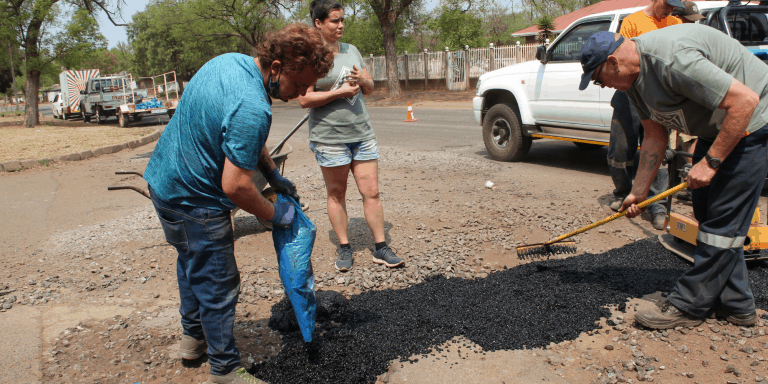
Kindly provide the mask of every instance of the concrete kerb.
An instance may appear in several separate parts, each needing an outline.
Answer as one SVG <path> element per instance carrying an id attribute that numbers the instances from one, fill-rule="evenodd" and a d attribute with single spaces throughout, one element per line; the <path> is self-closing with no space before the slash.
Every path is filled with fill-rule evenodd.
<path id="1" fill-rule="evenodd" d="M 164 128 L 159 128 L 154 132 L 139 139 L 132 140 L 124 143 L 97 148 L 92 150 L 87 150 L 77 153 L 73 153 L 62 155 L 52 158 L 48 158 L 29 160 L 17 160 L 0 163 L 0 172 L 16 172 L 25 169 L 29 169 L 42 166 L 47 166 L 53 162 L 77 161 L 86 159 L 97 156 L 119 152 L 124 149 L 133 149 L 150 143 L 159 139 Z"/>

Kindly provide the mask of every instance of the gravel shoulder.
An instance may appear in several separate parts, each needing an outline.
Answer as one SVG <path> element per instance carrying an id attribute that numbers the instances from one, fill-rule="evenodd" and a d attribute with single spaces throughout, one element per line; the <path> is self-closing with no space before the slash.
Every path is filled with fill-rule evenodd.
<path id="1" fill-rule="evenodd" d="M 108 184 L 132 184 L 143 188 L 146 184 L 138 177 L 114 175 L 116 169 L 144 170 L 154 143 L 115 154 L 13 174 L 0 174 L 0 214 L 16 219 L 0 221 L 0 331 L 13 335 L 0 340 L 0 364 L 22 368 L 0 371 L 0 382 L 135 383 L 198 383 L 206 380 L 208 369 L 206 359 L 182 365 L 175 346 L 180 333 L 174 250 L 166 244 L 150 201 L 133 191 L 106 191 Z M 413 151 L 381 146 L 380 179 L 388 242 L 408 261 L 407 268 L 387 270 L 371 262 L 372 240 L 363 218 L 361 199 L 352 179 L 348 187 L 350 234 L 356 264 L 350 273 L 338 273 L 333 267 L 336 239 L 326 216 L 324 183 L 305 140 L 292 138 L 293 152 L 287 160 L 286 176 L 295 182 L 318 231 L 313 258 L 317 290 L 335 291 L 354 301 L 365 295 L 409 292 L 440 276 L 468 286 L 533 266 L 517 258 L 514 250 L 517 245 L 544 241 L 612 214 L 606 206 L 611 188 L 607 175 L 554 167 L 548 164 L 498 163 L 475 155 L 483 149 L 474 145 L 435 151 Z M 768 377 L 763 356 L 768 344 L 763 325 L 742 329 L 712 319 L 700 327 L 659 333 L 641 329 L 633 324 L 632 315 L 641 305 L 651 305 L 662 297 L 652 294 L 622 296 L 623 304 L 595 304 L 603 313 L 587 330 L 549 344 L 496 350 L 462 335 L 434 344 L 435 354 L 401 356 L 365 382 L 392 383 L 589 383 L 638 382 L 652 377 L 656 382 L 745 383 Z M 284 300 L 271 235 L 254 217 L 241 211 L 235 218 L 236 256 L 243 280 L 236 322 L 237 341 L 245 363 L 256 364 L 279 360 L 280 352 L 292 346 L 291 337 L 267 326 L 274 306 Z M 578 257 L 606 256 L 658 235 L 646 218 L 618 220 L 577 237 Z M 534 295 L 509 287 L 511 294 L 522 302 Z M 540 310 L 557 315 L 557 299 Z M 555 256 L 550 262 L 568 262 L 564 256 Z M 541 286 L 541 291 L 556 287 L 560 282 Z M 691 210 L 686 204 L 676 204 L 676 210 Z M 642 255 L 636 257 L 639 268 L 644 265 Z M 654 257 L 676 259 L 656 252 Z M 484 187 L 489 179 L 495 187 Z"/>

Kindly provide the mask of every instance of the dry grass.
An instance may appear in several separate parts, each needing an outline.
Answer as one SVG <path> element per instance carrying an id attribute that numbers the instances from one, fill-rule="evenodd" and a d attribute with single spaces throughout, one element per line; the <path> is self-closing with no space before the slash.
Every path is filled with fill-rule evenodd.
<path id="1" fill-rule="evenodd" d="M 120 128 L 113 126 L 103 126 L 79 122 L 55 120 L 50 118 L 41 118 L 41 124 L 34 128 L 23 128 L 23 122 L 17 117 L 0 118 L 0 162 L 19 160 L 50 158 L 65 154 L 90 150 L 109 145 L 119 144 L 142 137 L 153 132 L 156 128 Z"/>

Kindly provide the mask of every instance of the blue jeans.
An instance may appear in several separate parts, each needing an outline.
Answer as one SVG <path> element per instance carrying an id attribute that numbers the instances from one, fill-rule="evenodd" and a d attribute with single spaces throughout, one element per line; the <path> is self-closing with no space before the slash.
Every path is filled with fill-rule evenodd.
<path id="1" fill-rule="evenodd" d="M 167 203 L 159 199 L 150 186 L 149 191 L 167 241 L 178 250 L 177 275 L 180 297 L 180 310 L 183 333 L 198 340 L 205 339 L 208 345 L 207 351 L 212 374 L 225 375 L 240 365 L 240 354 L 236 347 L 233 331 L 236 304 L 239 296 L 240 278 L 234 255 L 234 239 L 230 212 Z"/>
<path id="2" fill-rule="evenodd" d="M 678 280 L 668 299 L 676 307 L 695 316 L 703 316 L 716 306 L 735 314 L 750 314 L 755 312 L 755 302 L 749 286 L 743 246 L 768 170 L 768 130 L 767 126 L 741 139 L 735 148 L 723 162 L 709 186 L 692 190 L 692 200 L 695 217 L 699 224 L 693 267 Z M 712 142 L 699 138 L 694 155 L 694 164 L 701 160 L 711 147 Z"/>
<path id="3" fill-rule="evenodd" d="M 636 169 L 634 164 L 637 153 L 638 144 L 642 141 L 643 132 L 640 120 L 626 93 L 616 90 L 610 104 L 614 109 L 612 117 L 607 160 L 610 174 L 615 186 L 613 193 L 615 198 L 624 199 L 631 191 Z M 667 189 L 668 185 L 668 174 L 666 169 L 659 169 L 648 193 L 648 199 Z M 657 202 L 646 208 L 651 215 L 666 213 L 666 208 L 661 202 Z"/>

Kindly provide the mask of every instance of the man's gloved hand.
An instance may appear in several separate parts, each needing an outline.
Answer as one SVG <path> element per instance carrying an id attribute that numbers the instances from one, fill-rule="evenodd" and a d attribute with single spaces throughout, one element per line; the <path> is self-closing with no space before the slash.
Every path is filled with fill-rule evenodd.
<path id="1" fill-rule="evenodd" d="M 290 196 L 298 202 L 300 198 L 299 198 L 295 184 L 281 175 L 277 168 L 265 175 L 266 180 L 268 181 L 269 185 L 275 189 L 275 191 Z"/>
<path id="2" fill-rule="evenodd" d="M 294 218 L 295 214 L 295 209 L 293 204 L 287 203 L 278 203 L 274 205 L 275 213 L 274 217 L 268 221 L 276 225 L 285 226 L 290 225 Z"/>

